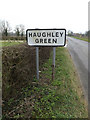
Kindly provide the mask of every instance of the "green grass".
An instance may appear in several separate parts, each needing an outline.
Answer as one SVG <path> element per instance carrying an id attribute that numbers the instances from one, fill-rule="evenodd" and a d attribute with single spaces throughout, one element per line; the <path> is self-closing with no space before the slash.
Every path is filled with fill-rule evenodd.
<path id="1" fill-rule="evenodd" d="M 72 67 L 74 67 L 70 58 L 67 50 L 63 48 L 57 48 L 56 53 L 56 60 L 55 79 L 53 82 L 51 79 L 51 68 L 50 64 L 52 63 L 52 59 L 49 59 L 49 60 L 44 66 L 47 70 L 43 73 L 40 75 L 44 74 L 43 76 L 48 79 L 49 77 L 50 83 L 49 85 L 42 86 L 38 88 L 36 88 L 39 92 L 40 90 L 40 95 L 42 96 L 40 100 L 37 99 L 35 103 L 35 111 L 37 112 L 33 112 L 33 116 L 36 116 L 38 118 L 72 118 L 80 118 L 87 117 L 87 113 L 85 109 L 85 107 L 82 102 L 81 102 L 79 97 L 77 93 L 74 88 L 73 83 L 73 81 L 75 85 L 75 81 L 77 78 L 74 73 L 75 73 L 75 69 Z M 44 75 L 46 74 L 46 76 L 45 76 Z"/>
<path id="2" fill-rule="evenodd" d="M 82 93 L 81 89 L 79 85 L 79 79 L 75 70 L 74 66 L 70 57 L 67 49 L 65 48 L 57 48 L 56 51 L 56 63 L 55 74 L 55 78 L 52 82 L 51 76 L 52 72 L 51 63 L 52 65 L 52 53 L 50 58 L 43 66 L 43 68 L 41 68 L 42 72 L 40 74 L 40 78 L 39 83 L 35 78 L 33 81 L 35 85 L 31 86 L 30 85 L 26 88 L 23 88 L 24 99 L 25 98 L 27 102 L 27 103 L 25 107 L 20 107 L 21 110 L 25 112 L 22 112 L 21 116 L 25 116 L 29 111 L 31 114 L 32 118 L 87 118 L 88 116 L 88 112 L 87 112 L 84 99 L 82 99 Z M 23 101 L 20 101 L 21 106 L 23 106 L 25 104 L 25 100 L 21 100 Z M 19 119 L 19 116 L 18 117 Z"/>
<path id="3" fill-rule="evenodd" d="M 88 39 L 88 37 L 79 37 L 71 36 L 74 38 L 85 41 L 90 42 Z"/>
<path id="4" fill-rule="evenodd" d="M 7 41 L 9 42 L 0 42 L 0 46 L 4 47 L 7 46 L 17 45 L 22 43 L 24 42 L 11 42 Z"/>

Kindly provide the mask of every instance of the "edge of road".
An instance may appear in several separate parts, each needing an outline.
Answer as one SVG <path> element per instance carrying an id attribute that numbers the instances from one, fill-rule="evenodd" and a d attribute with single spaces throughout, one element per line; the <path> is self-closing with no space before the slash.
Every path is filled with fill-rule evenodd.
<path id="1" fill-rule="evenodd" d="M 88 96 L 87 97 L 86 94 L 86 93 L 83 85 L 81 80 L 80 75 L 78 72 L 77 68 L 74 62 L 73 63 L 74 67 L 79 81 L 78 80 L 79 84 L 79 86 L 78 87 L 80 91 L 77 91 L 80 97 L 80 93 L 81 95 L 82 93 L 81 100 L 84 101 L 87 111 L 88 109 Z M 72 54 L 71 56 L 71 54 L 67 46 L 68 46 L 68 39 L 66 37 L 66 43 L 67 45 L 66 46 L 70 55 L 70 56 L 73 62 Z M 86 42 L 88 41 L 84 41 L 82 42 Z M 68 38 L 72 38 L 73 37 L 70 37 Z M 77 39 L 80 41 L 82 40 Z M 73 39 L 74 39 L 75 38 L 73 38 Z M 87 94 L 88 95 L 88 92 Z M 78 83 L 77 83 L 77 84 L 78 84 Z"/>

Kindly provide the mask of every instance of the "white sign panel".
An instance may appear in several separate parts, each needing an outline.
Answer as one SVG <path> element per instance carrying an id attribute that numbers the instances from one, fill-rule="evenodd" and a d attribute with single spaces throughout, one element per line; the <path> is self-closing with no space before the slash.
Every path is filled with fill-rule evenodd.
<path id="1" fill-rule="evenodd" d="M 28 44 L 28 45 L 33 46 L 38 46 L 36 47 L 41 46 L 54 46 L 52 47 L 57 46 L 65 46 L 66 40 L 66 30 L 64 29 L 28 29 L 26 32 L 26 36 Z"/>

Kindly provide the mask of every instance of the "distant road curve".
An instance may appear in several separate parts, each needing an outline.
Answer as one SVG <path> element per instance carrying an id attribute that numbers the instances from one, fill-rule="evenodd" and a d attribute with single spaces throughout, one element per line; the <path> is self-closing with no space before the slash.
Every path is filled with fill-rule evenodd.
<path id="1" fill-rule="evenodd" d="M 89 56 L 88 51 L 88 46 L 90 46 L 90 42 L 89 44 L 88 42 L 76 39 L 75 38 L 67 37 L 67 41 L 68 41 L 67 47 L 73 60 L 78 72 L 80 76 L 80 78 L 84 92 L 85 96 L 87 99 L 88 101 L 88 72 L 90 72 L 88 69 L 88 54 Z"/>

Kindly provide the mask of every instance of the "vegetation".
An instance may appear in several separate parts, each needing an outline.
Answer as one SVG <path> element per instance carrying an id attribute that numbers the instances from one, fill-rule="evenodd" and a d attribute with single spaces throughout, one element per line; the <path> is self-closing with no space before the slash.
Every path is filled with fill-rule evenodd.
<path id="1" fill-rule="evenodd" d="M 50 56 L 50 52 L 52 48 L 40 48 L 40 76 L 40 80 L 38 81 L 35 76 L 35 49 L 30 47 L 23 44 L 24 45 L 20 45 L 16 50 L 15 47 L 8 48 L 8 47 L 4 48 L 3 57 L 3 72 L 8 71 L 3 77 L 3 102 L 4 100 L 3 107 L 3 119 L 10 118 L 17 118 L 15 119 L 22 118 L 22 119 L 26 118 L 30 119 L 31 118 L 87 118 L 88 116 L 86 105 L 82 92 L 81 86 L 80 85 L 78 76 L 71 59 L 69 55 L 68 50 L 64 48 L 57 48 L 56 51 L 56 63 L 55 74 L 55 78 L 52 82 L 52 66 L 51 68 L 52 62 L 52 52 Z M 9 51 L 11 50 L 12 52 Z"/>
<path id="2" fill-rule="evenodd" d="M 9 27 L 10 29 L 10 27 L 7 21 L 5 24 L 0 25 L 0 26 L 4 26 L 2 30 L 0 27 L 0 32 L 2 32 L 2 39 L 5 40 L 11 40 L 11 42 L 2 42 L 3 51 L 2 58 L 2 69 L 3 89 L 2 87 L 3 95 L 3 119 L 6 119 L 5 120 L 9 118 L 16 119 L 20 118 L 22 119 L 29 118 L 27 119 L 36 118 L 86 118 L 88 117 L 87 106 L 87 104 L 84 98 L 82 90 L 79 82 L 79 78 L 71 59 L 67 49 L 65 48 L 57 48 L 56 51 L 56 63 L 55 74 L 55 78 L 52 82 L 52 51 L 51 53 L 52 49 L 51 47 L 40 47 L 39 51 L 40 59 L 40 78 L 39 82 L 36 78 L 36 63 L 35 58 L 36 60 L 35 48 L 31 47 L 26 44 L 21 44 L 21 42 L 15 42 L 15 40 L 25 40 L 24 31 L 24 26 L 22 25 L 17 25 L 15 29 L 15 33 L 11 33 Z M 75 34 L 71 31 L 68 31 L 68 35 L 74 37 L 78 39 L 79 38 L 87 41 L 87 35 L 85 36 L 79 34 L 79 36 Z"/>
<path id="3" fill-rule="evenodd" d="M 15 40 L 13 39 L 18 40 L 24 40 L 25 38 L 25 28 L 23 24 L 17 25 L 16 26 L 14 30 L 15 31 L 10 31 L 12 30 L 8 21 L 2 20 L 4 21 L 0 20 L 0 32 L 2 35 L 2 40 Z"/>
<path id="4" fill-rule="evenodd" d="M 80 33 L 73 33 L 73 32 L 69 30 L 68 32 L 68 36 L 70 36 L 80 40 L 84 40 L 85 41 L 90 42 L 90 30 L 85 32 L 84 34 Z"/>
<path id="5" fill-rule="evenodd" d="M 8 36 L 9 33 L 11 29 L 8 21 L 0 21 L 0 33 L 2 33 L 2 36 Z"/>
<path id="6" fill-rule="evenodd" d="M 85 41 L 90 42 L 88 39 L 88 37 L 81 37 L 71 36 L 77 39 Z"/>
<path id="7" fill-rule="evenodd" d="M 0 42 L 0 46 L 5 47 L 5 46 L 9 46 L 21 44 L 25 41 L 20 42 L 16 41 L 18 42 Z"/>
<path id="8" fill-rule="evenodd" d="M 82 95 L 78 95 L 77 91 L 79 90 L 80 92 L 80 89 L 78 89 L 78 85 L 77 83 L 79 79 L 80 78 L 78 78 L 71 60 L 69 55 L 67 49 L 61 48 L 57 48 L 56 55 L 56 67 L 55 72 L 56 70 L 55 79 L 53 82 L 51 79 L 51 70 L 52 70 L 50 65 L 52 62 L 52 56 L 48 61 L 48 62 L 44 64 L 43 69 L 45 69 L 41 74 L 41 78 L 40 82 L 41 82 L 38 87 L 35 87 L 32 89 L 33 95 L 35 91 L 36 95 L 37 93 L 37 98 L 35 98 L 34 110 L 32 112 L 32 117 L 35 118 L 87 118 L 87 109 L 86 111 L 84 104 L 83 106 L 83 102 L 80 101 Z M 44 85 L 42 82 L 44 81 Z M 27 94 L 28 96 L 28 91 Z"/>
<path id="9" fill-rule="evenodd" d="M 24 28 L 25 30 L 24 25 L 20 24 L 21 25 L 17 25 L 15 29 L 15 33 L 17 37 L 21 36 L 22 38 L 24 35 Z"/>
<path id="10" fill-rule="evenodd" d="M 3 48 L 2 61 L 3 61 L 2 65 L 2 69 L 3 89 L 3 116 L 13 117 L 15 115 L 11 113 L 13 111 L 11 110 L 16 110 L 15 107 L 17 107 L 20 101 L 25 97 L 23 93 L 22 94 L 22 89 L 28 86 L 29 83 L 31 87 L 32 85 L 33 87 L 33 82 L 32 82 L 35 77 L 34 77 L 36 73 L 36 62 L 35 60 L 36 56 L 35 51 L 35 47 L 31 47 L 26 44 L 22 44 L 14 46 L 4 47 Z M 40 56 L 40 67 L 49 57 L 49 55 L 52 48 L 50 47 L 49 49 L 47 46 L 47 50 L 44 46 L 44 48 L 40 48 L 39 52 Z M 15 114 L 17 115 L 16 112 Z"/>

